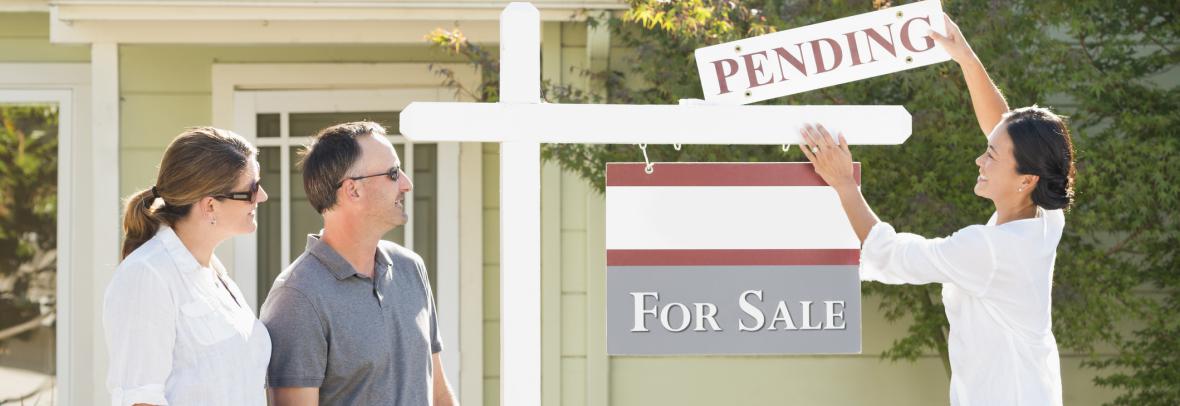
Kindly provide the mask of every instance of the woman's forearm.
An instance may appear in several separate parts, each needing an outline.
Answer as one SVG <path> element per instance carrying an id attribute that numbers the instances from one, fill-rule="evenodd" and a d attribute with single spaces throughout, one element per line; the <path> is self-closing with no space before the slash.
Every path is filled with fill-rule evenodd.
<path id="1" fill-rule="evenodd" d="M 865 200 L 858 187 L 854 184 L 835 188 L 838 194 L 843 208 L 856 234 L 862 245 L 867 238 L 872 228 L 880 221 Z"/>
<path id="2" fill-rule="evenodd" d="M 1000 121 L 1003 114 L 1009 110 L 1008 105 L 1002 94 L 992 81 L 980 60 L 976 57 L 966 61 L 960 64 L 968 88 L 979 125 L 985 136 L 989 134 Z"/>

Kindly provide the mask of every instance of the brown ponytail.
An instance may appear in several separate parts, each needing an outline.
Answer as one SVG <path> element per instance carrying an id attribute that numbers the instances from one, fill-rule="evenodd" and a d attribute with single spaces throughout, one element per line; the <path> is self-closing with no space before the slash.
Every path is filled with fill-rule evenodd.
<path id="1" fill-rule="evenodd" d="M 154 235 L 158 228 L 159 222 L 153 215 L 151 207 L 155 201 L 152 188 L 148 188 L 133 195 L 127 199 L 123 223 L 124 239 L 121 258 L 124 258 Z"/>
<path id="2" fill-rule="evenodd" d="M 256 153 L 256 149 L 242 137 L 230 131 L 210 127 L 188 128 L 168 145 L 160 165 L 155 186 L 141 191 L 129 197 L 126 203 L 123 222 L 124 239 L 121 258 L 125 258 L 140 246 L 152 238 L 162 224 L 171 226 L 189 214 L 194 204 L 207 196 L 229 193 L 240 174 Z"/>

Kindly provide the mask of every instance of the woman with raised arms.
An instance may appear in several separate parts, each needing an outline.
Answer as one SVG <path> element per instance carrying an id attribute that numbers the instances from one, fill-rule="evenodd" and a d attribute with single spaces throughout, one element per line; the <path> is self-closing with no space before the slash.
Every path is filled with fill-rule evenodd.
<path id="1" fill-rule="evenodd" d="M 842 205 L 862 245 L 860 279 L 891 284 L 943 284 L 942 297 L 950 327 L 948 345 L 951 366 L 950 403 L 954 405 L 1062 405 L 1059 353 L 1051 327 L 1051 287 L 1056 251 L 1066 221 L 1063 211 L 1073 202 L 1074 154 L 1069 131 L 1063 119 L 1046 109 L 1034 106 L 1011 110 L 955 24 L 947 18 L 948 35 L 929 34 L 961 66 L 981 130 L 987 137 L 983 152 L 975 161 L 979 173 L 973 193 L 992 201 L 996 211 L 985 224 L 970 225 L 943 239 L 898 232 L 889 224 L 878 219 L 861 194 L 853 178 L 851 154 L 842 135 L 833 136 L 821 126 L 803 129 L 804 152 L 822 178 L 838 192 Z"/>

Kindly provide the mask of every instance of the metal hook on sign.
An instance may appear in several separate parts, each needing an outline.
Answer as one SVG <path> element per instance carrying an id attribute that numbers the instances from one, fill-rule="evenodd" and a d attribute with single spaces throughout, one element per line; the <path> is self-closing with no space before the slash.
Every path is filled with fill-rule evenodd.
<path id="1" fill-rule="evenodd" d="M 676 151 L 680 151 L 681 149 L 681 144 L 673 144 L 673 146 Z"/>
<path id="2" fill-rule="evenodd" d="M 639 144 L 644 157 L 645 165 L 644 171 L 648 174 L 653 174 L 654 170 L 653 164 L 650 162 L 647 151 L 647 144 Z"/>
<path id="3" fill-rule="evenodd" d="M 783 152 L 788 152 L 789 150 L 790 145 L 788 144 L 782 144 L 782 146 L 781 148 Z"/>

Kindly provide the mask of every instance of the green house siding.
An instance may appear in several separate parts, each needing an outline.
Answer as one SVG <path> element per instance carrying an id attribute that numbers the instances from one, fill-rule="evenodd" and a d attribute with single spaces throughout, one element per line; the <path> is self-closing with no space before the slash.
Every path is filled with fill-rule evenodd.
<path id="1" fill-rule="evenodd" d="M 491 143 L 484 143 L 482 160 L 483 192 L 483 286 L 483 394 L 484 405 L 499 405 L 500 347 L 500 313 L 499 300 L 500 296 L 499 243 L 500 228 L 499 213 L 499 174 L 500 165 L 499 144 Z"/>
<path id="2" fill-rule="evenodd" d="M 153 183 L 155 170 L 166 146 L 184 127 L 210 124 L 212 120 L 212 66 L 216 63 L 414 63 L 444 62 L 453 60 L 439 51 L 431 49 L 425 44 L 418 46 L 353 46 L 343 45 L 301 46 L 210 46 L 188 45 L 120 45 L 120 85 L 121 97 L 120 152 L 124 157 L 120 163 L 120 195 L 126 196 Z"/>
<path id="3" fill-rule="evenodd" d="M 49 13 L 34 13 L 0 13 L 0 63 L 50 63 L 73 62 L 88 62 L 90 58 L 90 47 L 86 45 L 57 45 L 49 43 Z"/>

